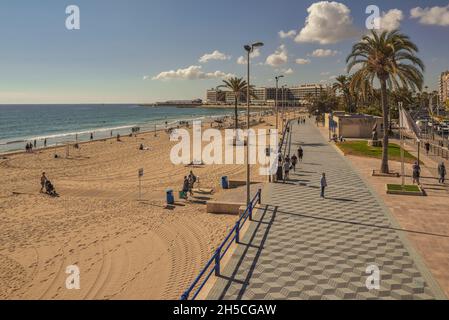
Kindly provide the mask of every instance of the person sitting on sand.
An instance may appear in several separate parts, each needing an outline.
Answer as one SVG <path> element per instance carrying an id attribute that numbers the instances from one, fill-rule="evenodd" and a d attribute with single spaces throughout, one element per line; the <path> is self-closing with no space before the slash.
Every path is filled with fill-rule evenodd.
<path id="1" fill-rule="evenodd" d="M 44 189 L 46 181 L 47 181 L 47 178 L 45 172 L 43 172 L 40 180 L 41 184 L 41 187 L 40 192 L 42 193 Z"/>
<path id="2" fill-rule="evenodd" d="M 144 149 L 144 145 L 142 144 L 140 144 L 139 149 L 141 151 L 145 150 Z"/>
<path id="3" fill-rule="evenodd" d="M 120 134 L 117 134 L 117 139 L 116 137 L 117 141 L 117 142 L 121 142 L 121 141 L 120 137 L 121 138 Z"/>

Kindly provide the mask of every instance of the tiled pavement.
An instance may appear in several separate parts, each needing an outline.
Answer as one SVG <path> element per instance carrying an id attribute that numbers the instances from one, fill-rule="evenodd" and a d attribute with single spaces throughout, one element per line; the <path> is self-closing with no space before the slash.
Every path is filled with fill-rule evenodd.
<path id="1" fill-rule="evenodd" d="M 426 299 L 445 298 L 442 292 L 418 257 L 406 242 L 404 235 L 397 231 L 397 224 L 392 220 L 391 215 L 372 191 L 338 152 L 326 142 L 312 123 L 293 127 L 293 151 L 300 142 L 305 152 L 305 158 L 288 184 L 271 184 L 264 191 L 264 209 L 257 212 L 246 233 L 208 295 L 208 299 L 352 299 Z M 369 290 L 366 285 L 368 267 L 374 265 L 380 269 L 380 289 Z M 329 186 L 326 199 L 319 199 L 319 179 L 322 172 L 326 172 Z"/>

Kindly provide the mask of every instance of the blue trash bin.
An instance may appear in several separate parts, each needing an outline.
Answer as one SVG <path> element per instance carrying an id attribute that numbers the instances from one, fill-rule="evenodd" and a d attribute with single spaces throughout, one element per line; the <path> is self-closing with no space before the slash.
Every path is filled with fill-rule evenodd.
<path id="1" fill-rule="evenodd" d="M 175 202 L 174 198 L 173 191 L 172 189 L 168 189 L 167 191 L 166 189 L 166 200 L 168 205 L 173 205 Z"/>
<path id="2" fill-rule="evenodd" d="M 229 183 L 228 178 L 227 176 L 223 176 L 221 179 L 221 185 L 223 189 L 229 189 Z"/>

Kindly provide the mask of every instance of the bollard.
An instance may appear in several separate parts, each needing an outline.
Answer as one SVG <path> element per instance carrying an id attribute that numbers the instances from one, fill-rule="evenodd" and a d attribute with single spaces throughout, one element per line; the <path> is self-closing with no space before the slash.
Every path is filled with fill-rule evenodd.
<path id="1" fill-rule="evenodd" d="M 252 221 L 252 213 L 253 209 L 251 204 L 248 209 L 249 209 L 249 220 Z"/>
<path id="2" fill-rule="evenodd" d="M 240 225 L 238 220 L 235 227 L 236 229 L 236 243 L 238 244 L 240 242 L 239 235 L 239 229 Z"/>
<path id="3" fill-rule="evenodd" d="M 220 276 L 220 249 L 217 249 L 217 250 L 215 254 L 215 276 Z"/>
<path id="4" fill-rule="evenodd" d="M 258 196 L 259 194 L 258 199 L 258 203 L 260 206 L 261 203 L 261 199 L 262 201 L 261 196 L 261 194 L 262 190 L 260 189 L 258 189 Z"/>

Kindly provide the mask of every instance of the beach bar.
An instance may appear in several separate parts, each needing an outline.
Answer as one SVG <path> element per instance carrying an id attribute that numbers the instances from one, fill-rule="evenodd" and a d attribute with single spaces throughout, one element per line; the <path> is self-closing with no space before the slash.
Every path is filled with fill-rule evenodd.
<path id="1" fill-rule="evenodd" d="M 373 128 L 377 125 L 377 134 L 379 138 L 382 138 L 384 129 L 383 123 L 383 119 L 380 117 L 370 115 L 360 114 L 349 114 L 342 112 L 335 112 L 332 114 L 325 114 L 325 127 L 329 129 L 332 128 L 337 136 L 346 138 L 355 139 L 368 139 L 372 137 L 373 132 Z M 330 119 L 334 120 L 333 121 L 333 125 L 330 124 Z"/>

